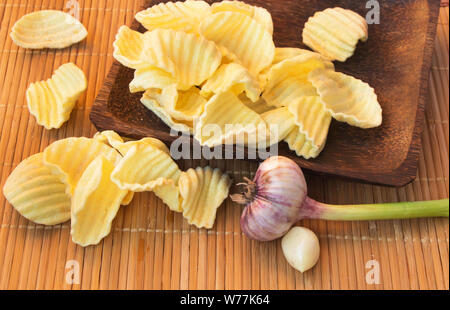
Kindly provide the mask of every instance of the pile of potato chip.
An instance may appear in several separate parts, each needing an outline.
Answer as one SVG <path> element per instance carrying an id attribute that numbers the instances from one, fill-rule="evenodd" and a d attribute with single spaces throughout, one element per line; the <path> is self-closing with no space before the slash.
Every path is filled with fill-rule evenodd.
<path id="1" fill-rule="evenodd" d="M 3 189 L 4 196 L 22 216 L 36 223 L 46 225 L 56 225 L 71 220 L 71 233 L 73 242 L 85 246 L 97 244 L 110 233 L 112 223 L 121 205 L 129 205 L 135 192 L 151 191 L 174 211 L 182 213 L 189 223 L 201 228 L 212 228 L 215 221 L 217 209 L 227 197 L 231 182 L 230 178 L 219 170 L 208 167 L 193 169 L 183 172 L 172 159 L 167 146 L 157 139 L 147 138 L 137 141 L 125 141 L 116 133 L 112 131 L 98 133 L 92 138 L 70 138 L 57 141 L 50 145 L 41 153 L 31 156 L 18 165 L 7 179 Z"/>
<path id="2" fill-rule="evenodd" d="M 304 43 L 317 52 L 296 48 L 276 48 L 273 39 L 273 23 L 270 13 L 265 9 L 237 1 L 222 1 L 210 5 L 203 1 L 184 1 L 159 4 L 137 13 L 135 17 L 148 31 L 142 33 L 123 26 L 118 31 L 114 44 L 114 58 L 125 66 L 136 70 L 130 85 L 130 92 L 144 92 L 141 102 L 174 130 L 192 134 L 204 146 L 213 147 L 224 144 L 238 144 L 261 147 L 284 141 L 299 155 L 307 159 L 317 157 L 324 148 L 332 118 L 362 128 L 372 128 L 382 124 L 382 111 L 374 91 L 369 85 L 359 80 L 334 70 L 333 60 L 343 61 L 352 55 L 359 40 L 365 41 L 368 37 L 368 27 L 364 19 L 354 12 L 340 8 L 329 9 L 317 13 L 307 21 L 303 33 Z M 214 125 L 218 130 L 209 130 Z"/>

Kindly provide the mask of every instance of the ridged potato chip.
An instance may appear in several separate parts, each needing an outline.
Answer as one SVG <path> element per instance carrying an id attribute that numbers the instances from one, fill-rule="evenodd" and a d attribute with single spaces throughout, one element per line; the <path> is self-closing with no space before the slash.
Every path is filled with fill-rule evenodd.
<path id="1" fill-rule="evenodd" d="M 320 153 L 319 149 L 313 146 L 311 142 L 306 138 L 306 135 L 301 132 L 297 126 L 288 134 L 284 141 L 289 145 L 290 150 L 295 151 L 297 155 L 305 158 L 306 159 L 316 158 Z"/>
<path id="2" fill-rule="evenodd" d="M 203 168 L 199 168 L 195 169 L 191 169 L 181 174 L 179 182 L 179 188 L 182 199 L 182 205 L 183 215 L 187 220 L 189 224 L 202 228 L 210 229 L 214 226 L 217 210 L 228 195 L 229 189 L 231 185 L 231 181 L 227 174 L 222 173 L 219 169 L 213 169 L 209 167 Z"/>
<path id="3" fill-rule="evenodd" d="M 26 92 L 27 105 L 31 114 L 35 117 L 38 124 L 43 126 L 47 129 L 59 128 L 68 120 L 77 100 L 86 89 L 87 85 L 86 78 L 82 70 L 72 63 L 67 63 L 60 66 L 54 73 L 50 79 L 30 84 Z"/>
<path id="4" fill-rule="evenodd" d="M 93 139 L 100 142 L 104 143 L 109 146 L 115 149 L 116 149 L 123 144 L 124 144 L 124 140 L 123 139 L 120 135 L 115 132 L 111 130 L 107 130 L 107 131 L 98 132 L 94 135 Z"/>
<path id="5" fill-rule="evenodd" d="M 88 33 L 85 27 L 75 18 L 69 14 L 55 10 L 42 10 L 27 14 L 20 18 L 13 26 L 10 35 L 14 43 L 21 47 L 33 49 L 54 48 L 61 49 L 81 41 L 86 37 Z"/>
<path id="6" fill-rule="evenodd" d="M 368 40 L 368 26 L 366 20 L 361 16 L 353 11 L 337 7 L 333 8 L 329 8 L 323 11 L 317 12 L 306 21 L 303 31 L 303 42 L 312 49 L 318 52 L 331 60 L 345 61 L 352 56 L 359 40 L 364 41 Z"/>
<path id="7" fill-rule="evenodd" d="M 201 37 L 195 35 L 169 29 L 158 29 L 144 33 L 144 37 L 145 45 L 142 60 L 152 66 L 156 67 L 169 73 L 178 81 L 177 85 L 179 90 L 187 90 L 193 86 L 200 85 L 207 79 L 213 75 L 221 63 L 222 55 L 220 51 L 213 42 Z"/>
<path id="8" fill-rule="evenodd" d="M 221 12 L 212 15 L 204 19 L 200 27 L 200 33 L 207 39 L 216 42 L 217 45 L 222 46 L 235 55 L 236 55 L 242 65 L 246 67 L 255 78 L 265 68 L 270 66 L 274 58 L 275 48 L 272 36 L 263 26 L 250 17 L 237 12 Z"/>
<path id="9" fill-rule="evenodd" d="M 205 97 L 210 97 L 214 94 L 229 91 L 233 92 L 237 96 L 238 96 L 245 91 L 246 96 L 254 102 L 258 101 L 260 97 L 261 91 L 258 80 L 251 76 L 250 72 L 244 66 L 234 63 L 221 65 L 211 78 L 210 77 L 202 87 L 200 94 Z"/>
<path id="10" fill-rule="evenodd" d="M 156 67 L 152 66 L 140 69 L 137 69 L 134 74 L 134 79 L 130 82 L 129 87 L 131 93 L 141 92 L 153 88 L 157 88 L 162 89 L 171 85 L 176 85 L 177 81 L 172 75 Z"/>
<path id="11" fill-rule="evenodd" d="M 187 133 L 189 134 L 193 132 L 193 123 L 186 121 L 178 120 L 172 117 L 166 109 L 160 104 L 161 100 L 162 90 L 158 89 L 150 89 L 146 91 L 141 99 L 142 104 L 150 110 L 164 122 L 168 126 L 174 130 L 180 132 Z"/>
<path id="12" fill-rule="evenodd" d="M 60 176 L 43 162 L 43 154 L 39 153 L 32 156 L 21 162 L 13 171 L 8 178 L 3 188 L 3 192 L 5 197 L 16 210 L 23 216 L 29 220 L 38 224 L 49 225 L 54 225 L 65 222 L 70 219 L 71 202 L 71 198 L 66 192 L 66 185 L 60 181 Z"/>
<path id="13" fill-rule="evenodd" d="M 273 62 L 273 64 L 277 64 L 287 59 L 302 55 L 317 55 L 322 56 L 319 54 L 305 49 L 297 48 L 281 47 L 283 48 L 277 47 L 275 50 L 275 54 Z M 325 57 L 324 60 L 326 60 Z"/>
<path id="14" fill-rule="evenodd" d="M 121 26 L 119 29 L 114 41 L 113 44 L 114 51 L 113 52 L 113 57 L 120 63 L 128 68 L 137 69 L 149 67 L 150 65 L 146 63 L 142 60 L 142 56 L 145 44 L 144 40 L 144 36 L 142 33 L 133 30 L 126 26 Z"/>
<path id="15" fill-rule="evenodd" d="M 334 69 L 334 65 L 328 61 L 323 61 L 320 55 L 308 54 L 302 55 L 287 59 L 271 67 L 268 73 L 268 82 L 265 90 L 262 96 L 269 105 L 277 107 L 288 106 L 290 103 L 303 96 L 312 96 L 317 94 L 313 86 L 308 80 L 308 73 L 317 68 L 324 68 L 332 70 Z"/>
<path id="16" fill-rule="evenodd" d="M 116 215 L 120 207 L 121 203 L 127 195 L 128 191 L 119 189 L 111 180 L 111 175 L 115 164 L 101 155 L 93 160 L 84 171 L 75 189 L 72 199 L 71 224 L 71 229 L 72 241 L 84 247 L 97 244 L 110 233 L 112 222 Z"/>
<path id="17" fill-rule="evenodd" d="M 297 125 L 300 132 L 306 136 L 306 140 L 312 145 L 315 153 L 319 154 L 324 148 L 327 138 L 328 132 L 332 119 L 331 115 L 326 109 L 318 96 L 304 96 L 299 98 L 288 106 L 289 110 L 294 117 L 295 125 Z"/>
<path id="18" fill-rule="evenodd" d="M 255 138 L 257 142 L 263 138 L 258 136 L 262 134 L 261 128 L 266 129 L 266 125 L 261 116 L 246 106 L 231 92 L 226 92 L 215 95 L 211 98 L 206 105 L 203 113 L 200 117 L 196 124 L 195 131 L 195 137 L 200 144 L 211 148 L 217 146 L 224 144 L 228 144 L 233 140 L 233 144 L 246 144 L 247 140 L 238 140 L 240 139 Z"/>
<path id="19" fill-rule="evenodd" d="M 242 103 L 252 110 L 258 114 L 262 114 L 264 113 L 275 109 L 273 106 L 269 106 L 261 96 L 258 101 L 254 102 L 249 99 L 246 95 L 241 94 L 238 98 L 240 99 Z"/>
<path id="20" fill-rule="evenodd" d="M 104 143 L 91 139 L 82 137 L 80 138 L 69 138 L 57 141 L 48 146 L 44 151 L 44 163 L 58 172 L 61 176 L 61 181 L 68 185 L 67 190 L 68 194 L 73 194 L 76 186 L 84 171 L 94 159 L 101 155 L 116 165 L 120 160 L 122 158 L 118 152 Z"/>
<path id="21" fill-rule="evenodd" d="M 117 149 L 124 157 L 130 149 L 134 146 L 140 144 L 148 144 L 170 155 L 170 151 L 166 145 L 161 141 L 157 139 L 149 137 L 140 140 L 134 141 L 128 141 L 119 145 L 118 145 L 114 148 Z"/>
<path id="22" fill-rule="evenodd" d="M 377 99 L 374 89 L 362 81 L 350 76 L 337 72 L 333 72 L 329 70 L 323 70 L 317 69 L 310 73 L 308 79 L 313 84 L 321 98 L 322 102 L 335 119 L 342 122 L 346 122 L 351 125 L 362 128 L 372 128 L 380 126 L 382 122 L 382 109 Z"/>
<path id="23" fill-rule="evenodd" d="M 200 95 L 200 89 L 193 87 L 186 91 L 178 91 L 178 98 L 174 106 L 168 108 L 170 114 L 175 118 L 179 120 L 185 121 L 192 122 L 201 115 L 207 102 L 207 101 L 204 97 Z"/>
<path id="24" fill-rule="evenodd" d="M 211 8 L 205 1 L 189 1 L 185 1 L 161 3 L 153 6 L 145 10 L 138 12 L 134 17 L 149 31 L 159 28 L 164 29 L 171 29 L 191 33 L 198 34 L 198 28 L 201 20 L 211 13 Z"/>
<path id="25" fill-rule="evenodd" d="M 248 16 L 252 18 L 260 24 L 272 35 L 273 33 L 273 23 L 271 15 L 266 9 L 261 7 L 253 6 L 241 1 L 223 1 L 217 2 L 212 4 L 211 8 L 213 13 L 224 12 L 237 12 Z"/>
<path id="26" fill-rule="evenodd" d="M 296 127 L 294 115 L 289 111 L 287 107 L 282 107 L 263 113 L 261 116 L 266 123 L 270 133 L 270 137 L 268 141 L 269 145 L 272 145 L 278 143 L 286 138 L 289 133 Z"/>
<path id="27" fill-rule="evenodd" d="M 125 156 L 112 173 L 111 178 L 120 188 L 137 192 L 152 191 L 167 204 L 172 211 L 181 212 L 181 203 L 177 186 L 179 177 L 181 172 L 176 164 L 171 158 L 169 153 L 164 152 L 150 144 L 141 141 L 140 143 L 135 143 L 127 152 Z"/>
<path id="28" fill-rule="evenodd" d="M 135 145 L 128 151 L 123 159 L 119 162 L 111 176 L 113 181 L 122 189 L 137 192 L 152 191 L 157 186 L 171 183 L 176 185 L 181 172 L 177 165 L 170 156 L 170 155 L 149 144 L 142 143 Z"/>

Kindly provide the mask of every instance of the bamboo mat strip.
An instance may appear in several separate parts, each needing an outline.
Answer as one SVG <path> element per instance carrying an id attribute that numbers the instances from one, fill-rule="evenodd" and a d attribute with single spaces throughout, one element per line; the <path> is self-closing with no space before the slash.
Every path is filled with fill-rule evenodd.
<path id="1" fill-rule="evenodd" d="M 218 210 L 216 227 L 210 231 L 190 227 L 179 214 L 172 213 L 151 193 L 136 194 L 132 205 L 121 208 L 113 224 L 111 235 L 96 247 L 80 248 L 70 241 L 70 223 L 47 227 L 33 224 L 23 218 L 0 196 L 0 289 L 299 289 L 449 289 L 449 227 L 447 219 L 435 219 L 336 223 L 320 221 L 303 221 L 301 225 L 312 228 L 321 239 L 321 258 L 316 268 L 304 274 L 297 273 L 287 264 L 282 254 L 280 242 L 260 243 L 247 239 L 240 229 L 239 220 L 242 208 L 228 201 Z M 20 1 L 0 0 L 0 187 L 13 168 L 25 158 L 42 150 L 53 141 L 70 136 L 91 136 L 96 132 L 88 118 L 92 103 L 112 62 L 112 43 L 119 25 L 130 23 L 141 5 L 140 1 L 112 0 L 79 0 L 81 21 L 89 31 L 88 39 L 70 48 L 59 51 L 26 51 L 14 45 L 9 37 L 9 31 L 15 21 L 26 13 L 40 9 L 64 9 L 66 4 L 64 0 Z M 449 90 L 449 13 L 447 8 L 441 8 L 429 86 L 429 97 L 417 180 L 409 185 L 398 189 L 358 183 L 330 177 L 307 175 L 310 195 L 321 201 L 340 204 L 422 200 L 446 198 L 449 194 Z M 89 83 L 87 91 L 78 102 L 69 122 L 58 130 L 47 131 L 38 126 L 25 108 L 25 91 L 29 83 L 46 78 L 60 65 L 69 61 L 76 63 L 86 73 Z M 222 161 L 188 160 L 180 163 L 183 169 L 209 165 L 227 171 L 237 181 L 253 176 L 258 164 L 239 161 Z M 379 262 L 380 269 L 380 284 L 366 282 L 366 264 L 371 261 Z M 80 284 L 65 282 L 67 271 L 66 264 L 74 261 L 80 265 Z"/>

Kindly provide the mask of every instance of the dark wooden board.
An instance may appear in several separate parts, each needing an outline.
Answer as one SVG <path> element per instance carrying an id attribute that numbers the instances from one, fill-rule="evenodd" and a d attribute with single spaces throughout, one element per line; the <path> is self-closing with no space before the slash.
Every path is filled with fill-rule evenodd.
<path id="1" fill-rule="evenodd" d="M 354 76 L 368 83 L 375 89 L 383 109 L 383 125 L 375 129 L 364 130 L 333 121 L 325 149 L 317 159 L 307 160 L 298 157 L 290 151 L 285 143 L 280 143 L 279 154 L 292 158 L 302 167 L 314 172 L 351 178 L 367 182 L 397 186 L 403 186 L 416 178 L 417 165 L 421 143 L 421 135 L 424 122 L 424 109 L 428 86 L 429 72 L 439 10 L 440 0 L 414 0 L 406 1 L 384 0 L 380 2 L 380 24 L 369 25 L 369 41 L 363 44 L 359 44 L 354 56 L 345 63 L 336 63 L 337 70 Z M 128 69 L 115 62 L 97 96 L 90 115 L 91 120 L 98 130 L 114 130 L 120 134 L 132 138 L 155 137 L 169 144 L 176 138 L 170 135 L 168 127 L 140 103 L 141 94 L 131 94 L 127 87 L 133 76 L 133 70 Z M 274 39 L 277 47 L 304 47 L 301 40 L 301 31 L 306 20 L 316 11 L 335 6 L 351 9 L 365 16 L 368 9 L 365 8 L 366 1 L 341 0 L 337 1 L 311 0 L 275 0 L 269 1 L 254 0 L 246 2 L 267 8 L 272 14 L 274 22 Z M 147 1 L 146 7 L 163 1 Z M 139 25 L 135 20 L 131 28 L 139 30 Z"/>

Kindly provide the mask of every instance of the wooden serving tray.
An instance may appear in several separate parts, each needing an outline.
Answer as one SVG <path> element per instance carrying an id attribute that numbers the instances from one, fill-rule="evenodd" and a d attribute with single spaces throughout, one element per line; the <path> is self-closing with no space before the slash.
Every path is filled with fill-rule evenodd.
<path id="1" fill-rule="evenodd" d="M 305 160 L 296 156 L 283 141 L 279 146 L 279 154 L 293 159 L 302 167 L 318 173 L 336 175 L 368 182 L 397 186 L 405 185 L 415 179 L 421 142 L 422 127 L 424 122 L 424 109 L 427 92 L 429 72 L 440 4 L 439 0 L 412 0 L 406 1 L 384 0 L 380 2 L 380 24 L 369 25 L 369 41 L 358 46 L 354 56 L 344 63 L 336 63 L 336 70 L 352 75 L 368 83 L 375 89 L 383 110 L 383 125 L 375 129 L 364 130 L 334 121 L 331 126 L 326 147 L 319 157 L 313 160 Z M 129 92 L 128 85 L 133 77 L 133 71 L 115 62 L 97 96 L 90 115 L 91 120 L 98 130 L 114 130 L 120 134 L 132 138 L 155 137 L 169 144 L 176 138 L 169 134 L 169 128 L 157 117 L 140 103 L 141 93 L 133 94 Z M 368 10 L 365 6 L 367 1 L 282 0 L 254 0 L 246 2 L 267 8 L 272 14 L 274 22 L 274 39 L 277 47 L 306 47 L 302 44 L 301 32 L 307 19 L 317 11 L 336 6 L 351 9 L 365 16 Z M 135 20 L 131 28 L 143 30 Z M 146 1 L 146 7 L 163 1 Z"/>

